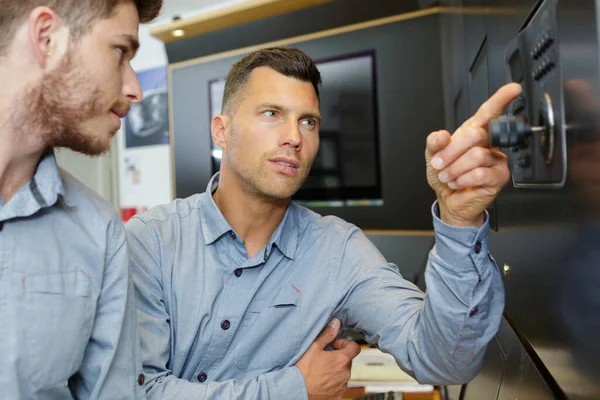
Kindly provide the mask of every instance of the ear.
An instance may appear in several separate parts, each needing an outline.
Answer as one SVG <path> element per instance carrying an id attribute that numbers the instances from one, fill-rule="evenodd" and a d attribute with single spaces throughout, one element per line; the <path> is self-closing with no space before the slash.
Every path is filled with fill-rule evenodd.
<path id="1" fill-rule="evenodd" d="M 32 51 L 35 59 L 42 68 L 45 68 L 52 60 L 61 59 L 66 50 L 69 38 L 69 33 L 67 28 L 62 21 L 51 8 L 42 6 L 34 9 L 30 14 L 28 20 L 28 36 Z"/>
<path id="2" fill-rule="evenodd" d="M 223 149 L 227 148 L 228 137 L 229 127 L 229 120 L 227 116 L 220 114 L 215 116 L 212 120 L 211 125 L 211 135 L 214 143 Z"/>

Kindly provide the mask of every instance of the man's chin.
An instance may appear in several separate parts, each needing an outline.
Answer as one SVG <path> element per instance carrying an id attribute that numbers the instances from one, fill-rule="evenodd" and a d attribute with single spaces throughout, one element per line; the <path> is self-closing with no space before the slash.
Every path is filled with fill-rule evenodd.
<path id="1" fill-rule="evenodd" d="M 295 195 L 299 188 L 293 187 L 292 188 L 288 187 L 279 187 L 275 188 L 272 188 L 267 192 L 269 197 L 276 201 L 280 201 L 287 200 L 291 199 L 293 195 Z"/>
<path id="2" fill-rule="evenodd" d="M 90 156 L 98 156 L 102 155 L 106 153 L 110 150 L 110 139 L 105 140 L 97 138 L 81 138 L 80 136 L 79 140 L 72 138 L 71 140 L 67 140 L 60 142 L 54 143 L 50 143 L 51 147 L 56 147 L 67 148 L 75 152 Z"/>

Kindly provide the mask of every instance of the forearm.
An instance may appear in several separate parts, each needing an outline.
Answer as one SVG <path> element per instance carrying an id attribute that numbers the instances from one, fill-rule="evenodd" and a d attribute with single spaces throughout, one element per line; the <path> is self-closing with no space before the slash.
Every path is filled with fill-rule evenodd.
<path id="1" fill-rule="evenodd" d="M 430 254 L 425 276 L 427 292 L 422 310 L 413 327 L 406 354 L 417 379 L 422 382 L 443 383 L 463 383 L 473 379 L 481 366 L 487 345 L 497 332 L 502 315 L 504 303 L 504 292 L 499 270 L 488 253 L 487 242 L 488 230 L 487 219 L 481 228 L 461 228 L 448 226 L 434 216 L 434 223 L 436 234 L 436 244 Z"/>
<path id="2" fill-rule="evenodd" d="M 197 383 L 177 378 L 172 375 L 160 374 L 146 384 L 148 399 L 153 400 L 173 399 L 184 400 L 249 399 L 272 399 L 307 400 L 307 395 L 304 380 L 299 370 L 295 367 L 288 367 L 281 370 L 268 373 L 246 381 L 233 380 L 221 382 L 215 382 Z"/>
<path id="3" fill-rule="evenodd" d="M 436 232 L 436 244 L 430 253 L 425 275 L 427 290 L 426 295 L 413 284 L 403 279 L 395 265 L 387 264 L 379 253 L 362 234 L 355 232 L 348 241 L 341 264 L 346 271 L 337 273 L 339 284 L 334 291 L 343 297 L 339 312 L 346 327 L 364 332 L 367 341 L 378 344 L 381 349 L 393 355 L 401 367 L 423 383 L 443 384 L 448 383 L 460 383 L 470 380 L 479 370 L 487 344 L 497 332 L 503 311 L 504 295 L 500 274 L 487 251 L 487 222 L 480 228 L 455 228 L 447 226 L 434 216 Z"/>

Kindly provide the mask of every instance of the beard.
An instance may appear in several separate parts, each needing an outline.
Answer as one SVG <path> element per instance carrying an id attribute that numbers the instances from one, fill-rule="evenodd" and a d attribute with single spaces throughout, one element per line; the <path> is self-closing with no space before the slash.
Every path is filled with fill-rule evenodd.
<path id="1" fill-rule="evenodd" d="M 15 115 L 21 115 L 15 121 L 30 132 L 40 132 L 47 149 L 63 147 L 88 155 L 99 155 L 105 153 L 109 148 L 109 139 L 117 130 L 109 133 L 85 131 L 85 122 L 108 113 L 108 107 L 103 107 L 102 100 L 105 96 L 104 92 L 93 83 L 94 77 L 85 74 L 85 69 L 76 64 L 71 49 L 56 69 L 44 75 L 41 82 L 25 91 L 19 106 L 20 110 Z"/>

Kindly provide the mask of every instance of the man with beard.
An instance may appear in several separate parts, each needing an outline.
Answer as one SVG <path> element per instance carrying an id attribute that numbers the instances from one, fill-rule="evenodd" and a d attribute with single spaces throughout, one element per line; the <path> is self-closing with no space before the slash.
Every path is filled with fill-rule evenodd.
<path id="1" fill-rule="evenodd" d="M 138 46 L 138 24 L 154 19 L 160 9 L 162 0 L 0 0 L 0 265 L 0 391 L 5 399 L 45 398 L 112 399 L 144 398 L 134 300 L 133 286 L 129 273 L 125 231 L 116 210 L 66 172 L 58 168 L 52 148 L 66 147 L 88 155 L 97 155 L 108 151 L 110 139 L 117 131 L 132 102 L 142 101 L 141 89 L 130 63 Z"/>
<path id="2" fill-rule="evenodd" d="M 427 296 L 400 275 L 397 268 L 387 262 L 358 228 L 336 217 L 323 217 L 290 201 L 308 175 L 319 146 L 319 72 L 309 56 L 296 49 L 272 48 L 252 53 L 233 66 L 226 80 L 222 114 L 213 117 L 212 140 L 223 149 L 221 171 L 212 178 L 204 193 L 163 205 L 131 219 L 127 226 L 139 315 L 143 363 L 149 399 L 231 399 L 235 398 L 308 399 L 340 398 L 346 387 L 351 360 L 357 354 L 356 343 L 333 340 L 340 326 L 363 332 L 367 341 L 392 354 L 400 366 L 424 383 L 464 383 L 473 378 L 481 366 L 487 344 L 497 332 L 502 314 L 504 297 L 500 274 L 487 249 L 488 219 L 485 210 L 509 178 L 506 157 L 498 150 L 489 148 L 485 125 L 521 92 L 516 83 L 502 88 L 451 137 L 449 131 L 434 132 L 428 136 L 425 154 L 428 181 L 438 196 L 431 213 L 437 242 L 431 253 L 426 274 Z M 333 323 L 319 338 L 319 332 L 331 319 Z M 334 350 L 324 351 L 330 341 Z"/>

